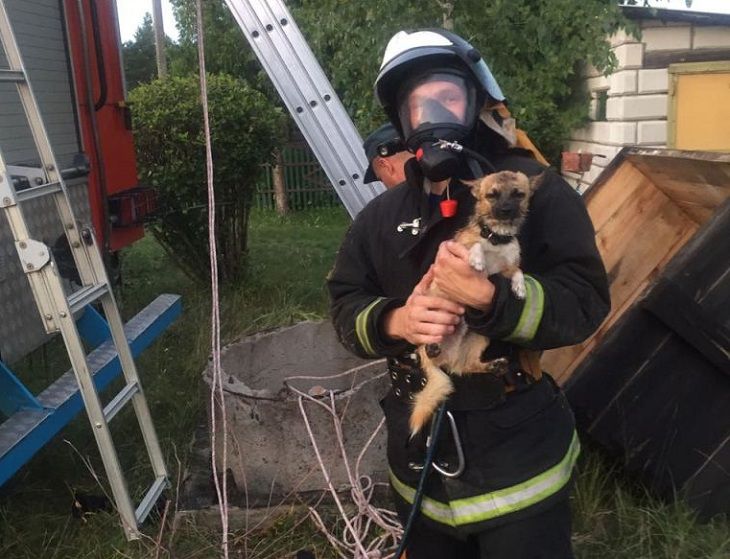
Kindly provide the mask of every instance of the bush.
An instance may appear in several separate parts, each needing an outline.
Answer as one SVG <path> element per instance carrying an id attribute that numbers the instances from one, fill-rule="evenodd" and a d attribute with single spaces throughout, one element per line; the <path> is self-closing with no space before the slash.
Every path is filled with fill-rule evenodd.
<path id="1" fill-rule="evenodd" d="M 160 212 L 151 228 L 154 235 L 188 275 L 201 281 L 209 277 L 208 225 L 205 148 L 198 77 L 189 76 L 163 79 L 139 86 L 130 93 L 139 172 L 141 182 L 155 187 L 158 193 Z M 226 75 L 208 75 L 208 90 L 217 218 L 218 264 L 221 281 L 233 281 L 243 273 L 249 215 L 256 183 L 262 172 L 261 164 L 272 161 L 272 151 L 282 143 L 283 114 L 262 95 L 242 81 Z"/>

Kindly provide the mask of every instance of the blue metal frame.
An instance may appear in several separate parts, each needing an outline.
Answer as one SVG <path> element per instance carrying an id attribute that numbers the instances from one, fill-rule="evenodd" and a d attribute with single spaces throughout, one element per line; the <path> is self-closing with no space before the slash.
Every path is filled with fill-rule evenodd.
<path id="1" fill-rule="evenodd" d="M 107 322 L 102 315 L 91 306 L 87 306 L 81 316 L 76 322 L 79 333 L 92 348 L 96 348 L 111 337 L 111 332 Z"/>
<path id="2" fill-rule="evenodd" d="M 0 412 L 8 417 L 22 409 L 42 410 L 43 408 L 37 399 L 13 373 L 9 368 L 0 361 Z"/>
<path id="3" fill-rule="evenodd" d="M 11 477 L 74 418 L 84 407 L 79 391 L 57 408 L 43 408 L 38 399 L 0 362 L 0 383 L 2 412 L 7 415 L 12 415 L 4 410 L 15 412 L 26 410 L 37 412 L 39 417 L 45 414 L 35 427 L 6 453 L 0 457 L 0 487 Z M 148 327 L 129 340 L 132 354 L 136 357 L 164 332 L 181 313 L 182 309 L 181 299 L 177 297 L 172 304 L 162 311 Z M 83 315 L 78 322 L 80 334 L 93 346 L 97 346 L 105 341 L 109 336 L 109 329 L 105 320 L 92 307 L 87 307 Z M 114 357 L 97 371 L 94 377 L 97 390 L 101 392 L 115 378 L 121 373 L 121 366 L 118 358 Z"/>

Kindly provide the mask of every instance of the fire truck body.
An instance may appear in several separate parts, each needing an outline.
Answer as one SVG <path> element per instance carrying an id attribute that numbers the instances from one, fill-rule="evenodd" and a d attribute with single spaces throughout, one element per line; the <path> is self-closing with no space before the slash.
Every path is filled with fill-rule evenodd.
<path id="1" fill-rule="evenodd" d="M 77 217 L 83 223 L 92 224 L 100 246 L 110 255 L 143 236 L 142 217 L 152 205 L 151 190 L 139 187 L 129 113 L 126 102 L 115 0 L 13 0 L 6 4 L 33 89 L 58 163 L 64 174 Z M 0 360 L 11 364 L 47 341 L 26 277 L 21 268 L 7 221 L 0 217 Z M 14 83 L 0 83 L 0 147 L 13 175 L 16 189 L 33 186 L 34 174 L 38 173 L 39 160 Z M 52 200 L 48 198 L 26 202 L 26 213 L 33 235 L 53 248 L 61 274 L 70 279 L 75 273 L 61 225 L 56 223 Z M 0 52 L 0 67 L 8 67 L 4 53 Z"/>

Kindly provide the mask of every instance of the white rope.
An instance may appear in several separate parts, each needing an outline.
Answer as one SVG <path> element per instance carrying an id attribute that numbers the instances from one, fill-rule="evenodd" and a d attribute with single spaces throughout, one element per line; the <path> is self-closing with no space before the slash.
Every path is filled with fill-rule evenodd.
<path id="1" fill-rule="evenodd" d="M 220 357 L 221 350 L 220 333 L 220 311 L 218 281 L 217 250 L 215 231 L 216 219 L 212 153 L 204 47 L 202 0 L 197 0 L 196 5 L 201 102 L 203 110 L 204 130 L 206 146 L 206 167 L 207 177 L 209 244 L 211 281 L 211 333 L 212 379 L 210 403 L 211 409 L 211 456 L 213 477 L 220 510 L 222 537 L 221 545 L 223 558 L 228 559 L 228 509 L 227 486 L 227 425 Z M 217 427 L 216 408 L 216 397 L 217 395 L 221 419 L 222 439 L 222 472 L 217 471 L 216 431 Z"/>
<path id="2" fill-rule="evenodd" d="M 371 503 L 376 486 L 385 484 L 376 484 L 369 476 L 360 474 L 360 466 L 364 455 L 386 422 L 383 417 L 358 455 L 353 472 L 345 447 L 342 426 L 343 417 L 337 414 L 335 391 L 328 389 L 326 398 L 316 398 L 292 386 L 288 381 L 293 380 L 325 380 L 353 374 L 353 387 L 355 373 L 384 361 L 383 360 L 356 367 L 342 373 L 324 377 L 304 376 L 287 377 L 284 382 L 285 386 L 298 396 L 298 404 L 321 471 L 328 489 L 345 524 L 346 528 L 340 540 L 329 528 L 314 507 L 309 508 L 311 518 L 317 527 L 325 536 L 339 557 L 346 559 L 390 559 L 402 534 L 402 530 L 396 512 L 376 507 Z M 351 516 L 347 514 L 340 496 L 334 487 L 328 467 L 323 460 L 304 405 L 305 400 L 315 403 L 326 411 L 332 418 L 335 431 L 335 436 L 350 487 L 350 497 L 355 507 L 355 513 Z M 372 533 L 376 527 L 382 531 L 380 535 Z M 349 403 L 349 397 L 344 409 Z"/>

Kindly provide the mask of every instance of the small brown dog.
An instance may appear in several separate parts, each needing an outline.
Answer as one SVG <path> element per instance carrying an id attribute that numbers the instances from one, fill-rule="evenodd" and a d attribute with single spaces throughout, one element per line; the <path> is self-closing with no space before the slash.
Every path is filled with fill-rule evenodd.
<path id="1" fill-rule="evenodd" d="M 523 299 L 525 295 L 525 280 L 520 267 L 520 247 L 516 237 L 527 215 L 530 197 L 542 181 L 543 174 L 529 178 L 521 172 L 501 171 L 473 181 L 462 181 L 471 187 L 476 203 L 474 212 L 467 225 L 456 233 L 454 240 L 469 248 L 469 262 L 472 267 L 488 276 L 499 272 L 511 280 L 511 288 L 516 297 Z M 505 374 L 508 363 L 504 358 L 483 362 L 480 358 L 489 344 L 489 338 L 469 331 L 463 321 L 455 332 L 440 344 L 421 345 L 417 351 L 423 372 L 427 380 L 426 385 L 414 398 L 410 421 L 411 435 L 418 433 L 441 403 L 453 392 L 453 385 L 448 374 L 482 373 Z M 430 286 L 429 295 L 444 296 L 436 286 Z"/>

